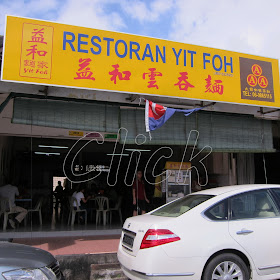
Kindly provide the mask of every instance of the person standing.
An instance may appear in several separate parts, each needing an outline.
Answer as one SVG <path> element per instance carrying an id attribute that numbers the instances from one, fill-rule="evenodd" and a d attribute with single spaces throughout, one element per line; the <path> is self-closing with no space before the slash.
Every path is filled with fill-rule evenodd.
<path id="1" fill-rule="evenodd" d="M 11 204 L 11 207 L 10 212 L 17 213 L 18 213 L 15 218 L 13 218 L 9 219 L 9 223 L 12 228 L 15 229 L 17 224 L 18 225 L 19 225 L 25 217 L 27 215 L 27 211 L 26 209 L 19 206 L 16 206 L 15 201 L 16 196 L 19 196 L 19 192 L 17 187 L 10 184 L 3 185 L 5 186 L 0 187 L 0 197 L 9 199 Z M 8 204 L 7 207 L 9 207 Z"/>
<path id="2" fill-rule="evenodd" d="M 138 208 L 140 208 L 142 214 L 145 214 L 146 212 L 146 203 L 149 203 L 149 201 L 146 196 L 145 187 L 144 181 L 142 177 L 143 177 L 142 171 L 138 170 L 137 173 L 136 178 L 133 184 L 133 188 L 132 192 L 133 196 L 133 208 L 134 208 L 133 212 L 133 216 L 136 216 L 138 213 Z"/>
<path id="3" fill-rule="evenodd" d="M 62 205 L 63 195 L 63 188 L 61 182 L 62 181 L 58 181 L 58 185 L 56 186 L 54 194 L 56 199 L 56 203 L 55 208 L 57 210 L 59 206 L 59 204 Z"/>

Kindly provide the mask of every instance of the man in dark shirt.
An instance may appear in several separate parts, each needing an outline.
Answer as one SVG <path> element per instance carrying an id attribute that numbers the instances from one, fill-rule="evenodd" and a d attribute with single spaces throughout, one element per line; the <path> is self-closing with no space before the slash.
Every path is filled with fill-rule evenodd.
<path id="1" fill-rule="evenodd" d="M 55 208 L 57 210 L 59 206 L 60 203 L 61 205 L 63 198 L 63 188 L 61 182 L 62 181 L 58 181 L 58 184 L 55 189 L 54 194 L 56 199 L 56 203 Z"/>
<path id="2" fill-rule="evenodd" d="M 146 202 L 149 203 L 149 201 L 146 196 L 145 187 L 145 185 L 142 176 L 143 176 L 142 171 L 137 171 L 137 177 L 133 184 L 133 192 L 132 190 L 133 198 L 133 205 L 134 207 L 133 216 L 136 216 L 138 213 L 138 208 L 140 208 L 142 214 L 145 214 L 146 212 Z"/>

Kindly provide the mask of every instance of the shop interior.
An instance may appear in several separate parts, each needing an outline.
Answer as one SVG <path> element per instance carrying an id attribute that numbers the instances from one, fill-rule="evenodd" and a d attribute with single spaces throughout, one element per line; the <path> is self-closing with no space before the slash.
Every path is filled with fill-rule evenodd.
<path id="1" fill-rule="evenodd" d="M 155 189 L 155 178 L 165 170 L 166 161 L 181 162 L 186 146 L 130 145 L 124 145 L 115 140 L 102 142 L 95 138 L 83 139 L 79 138 L 73 139 L 30 137 L 1 136 L 1 157 L 0 165 L 2 185 L 6 182 L 18 187 L 20 194 L 16 203 L 27 209 L 35 209 L 40 201 L 40 210 L 42 217 L 42 226 L 39 217 L 39 213 L 35 211 L 28 214 L 26 222 L 19 226 L 18 231 L 54 230 L 59 229 L 72 230 L 84 228 L 121 228 L 121 221 L 123 221 L 133 213 L 132 186 L 137 170 L 143 170 L 147 197 L 149 201 L 148 210 L 152 210 L 166 202 L 166 194 L 162 193 L 161 198 L 154 197 Z M 82 184 L 86 187 L 85 196 L 95 197 L 99 195 L 113 197 L 110 207 L 114 208 L 120 196 L 122 201 L 119 206 L 121 210 L 121 220 L 118 211 L 112 212 L 112 220 L 107 222 L 105 226 L 101 223 L 96 223 L 96 206 L 89 201 L 90 209 L 87 225 L 79 224 L 76 217 L 73 225 L 68 221 L 71 210 L 68 197 Z M 205 164 L 211 166 L 208 181 L 205 187 L 216 187 L 225 180 L 227 171 L 225 167 L 221 169 L 213 165 L 213 153 L 205 160 Z M 56 190 L 59 180 L 63 189 L 63 197 L 58 197 Z M 207 154 L 202 154 L 192 162 L 203 172 L 203 168 L 198 163 L 200 158 Z M 189 146 L 185 157 L 188 158 L 193 149 Z M 191 171 L 196 179 L 196 171 Z M 200 179 L 205 181 L 205 175 Z M 7 227 L 7 231 L 14 229 Z M 215 174 L 217 168 L 219 173 Z"/>
<path id="2" fill-rule="evenodd" d="M 176 115 L 166 123 L 164 127 L 154 132 L 152 142 L 144 134 L 144 108 L 122 108 L 110 105 L 46 101 L 17 99 L 13 102 L 9 102 L 1 114 L 0 124 L 2 129 L 0 137 L 0 186 L 9 183 L 19 187 L 20 194 L 16 203 L 26 209 L 30 210 L 24 222 L 15 230 L 7 227 L 5 231 L 31 232 L 38 231 L 114 229 L 120 229 L 123 221 L 133 213 L 132 186 L 138 168 L 144 172 L 146 194 L 149 201 L 148 211 L 154 209 L 167 201 L 168 190 L 161 185 L 162 190 L 161 197 L 155 197 L 155 178 L 165 170 L 166 162 L 191 162 L 190 179 L 190 191 L 195 192 L 194 185 L 198 183 L 202 185 L 201 189 L 236 184 L 261 183 L 279 180 L 275 167 L 278 161 L 277 153 L 272 148 L 272 135 L 269 126 L 250 117 L 231 115 L 225 117 L 220 114 L 203 112 L 198 114 L 193 114 L 187 118 L 183 115 Z M 72 223 L 72 210 L 69 198 L 82 184 L 85 188 L 85 196 L 91 196 L 87 224 L 78 223 L 78 213 Z M 97 208 L 94 198 L 101 196 L 113 197 L 109 206 L 113 210 L 108 212 L 105 225 L 103 219 L 97 219 Z M 188 132 L 196 130 L 200 132 L 198 146 L 194 149 L 195 140 L 190 136 L 191 142 L 187 147 Z M 58 197 L 56 188 L 60 180 L 64 195 Z M 120 126 L 127 129 L 127 138 L 123 131 L 118 133 Z M 4 219 L 2 214 L 0 227 L 4 230 Z M 252 151 L 264 150 L 268 153 L 258 154 Z M 250 127 L 252 133 L 248 133 Z"/>

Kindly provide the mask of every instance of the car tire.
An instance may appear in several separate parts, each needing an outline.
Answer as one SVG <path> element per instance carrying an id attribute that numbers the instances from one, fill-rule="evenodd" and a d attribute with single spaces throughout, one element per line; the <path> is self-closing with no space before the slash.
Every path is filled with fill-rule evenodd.
<path id="1" fill-rule="evenodd" d="M 231 279 L 230 277 L 235 280 L 249 280 L 250 278 L 250 273 L 248 268 L 243 260 L 238 256 L 234 254 L 230 253 L 223 253 L 213 258 L 207 265 L 204 271 L 203 275 L 202 280 L 210 280 L 217 279 L 217 276 L 222 276 L 226 277 L 223 279 Z M 236 274 L 240 274 L 239 278 L 237 277 L 232 277 Z"/>

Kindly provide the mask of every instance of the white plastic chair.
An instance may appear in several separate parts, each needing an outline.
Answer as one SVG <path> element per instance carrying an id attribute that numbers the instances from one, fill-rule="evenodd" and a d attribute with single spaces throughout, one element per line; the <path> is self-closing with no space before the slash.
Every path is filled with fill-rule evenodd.
<path id="1" fill-rule="evenodd" d="M 71 220 L 71 226 L 73 226 L 74 225 L 76 213 L 85 212 L 85 226 L 87 223 L 87 213 L 86 209 L 80 209 L 80 207 L 78 205 L 77 199 L 74 197 L 69 197 L 70 210 L 68 220 L 68 226 L 70 223 L 70 218 Z M 77 206 L 78 207 L 74 207 L 74 201 Z M 78 218 L 78 222 L 79 224 L 79 220 Z"/>
<path id="2" fill-rule="evenodd" d="M 117 211 L 119 214 L 119 216 L 121 224 L 123 224 L 121 209 L 122 197 L 120 196 L 119 195 L 118 200 L 115 206 L 115 207 L 109 209 L 110 211 L 110 225 L 112 222 L 112 213 L 113 211 Z"/>
<path id="3" fill-rule="evenodd" d="M 27 221 L 28 213 L 37 212 L 38 212 L 39 216 L 40 225 L 42 226 L 42 215 L 41 211 L 43 200 L 45 198 L 41 197 L 38 201 L 34 209 L 28 209 L 27 211 L 27 215 L 25 219 L 25 227 L 27 223 Z"/>
<path id="4" fill-rule="evenodd" d="M 4 215 L 3 224 L 3 231 L 5 231 L 7 227 L 8 217 L 9 215 L 15 213 L 11 211 L 12 207 L 11 206 L 11 201 L 7 198 L 0 197 L 0 216 L 1 218 L 2 214 Z"/>
<path id="5" fill-rule="evenodd" d="M 101 197 L 96 197 L 95 199 L 97 203 L 96 216 L 96 225 L 98 224 L 101 219 L 101 213 L 103 217 L 103 224 L 105 227 L 107 219 L 106 218 L 110 211 L 109 206 L 109 201 L 107 197 L 99 196 Z"/>

